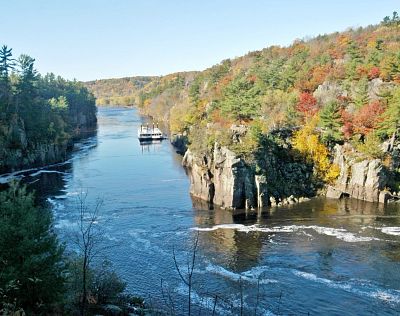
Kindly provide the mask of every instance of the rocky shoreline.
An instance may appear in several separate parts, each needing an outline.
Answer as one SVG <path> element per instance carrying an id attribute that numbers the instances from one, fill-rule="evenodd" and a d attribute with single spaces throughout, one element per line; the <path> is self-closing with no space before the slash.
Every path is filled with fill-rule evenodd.
<path id="1" fill-rule="evenodd" d="M 364 159 L 348 144 L 336 145 L 334 149 L 334 161 L 340 168 L 340 175 L 334 183 L 316 188 L 312 182 L 312 167 L 293 161 L 281 160 L 273 150 L 266 150 L 263 158 L 256 162 L 257 167 L 262 166 L 262 171 L 255 172 L 255 168 L 247 163 L 244 159 L 228 148 L 215 143 L 213 149 L 206 153 L 196 153 L 189 149 L 185 151 L 182 162 L 190 180 L 190 192 L 193 197 L 205 201 L 210 205 L 226 209 L 252 209 L 295 204 L 307 200 L 312 197 L 321 195 L 331 198 L 338 199 L 346 197 L 372 202 L 385 203 L 398 200 L 399 196 L 394 192 L 389 192 L 387 188 L 391 170 L 394 166 L 385 166 L 381 159 Z M 399 145 L 392 154 L 393 158 L 399 157 Z M 392 159 L 392 164 L 398 164 L 397 159 Z M 182 146 L 176 150 L 182 153 Z"/>

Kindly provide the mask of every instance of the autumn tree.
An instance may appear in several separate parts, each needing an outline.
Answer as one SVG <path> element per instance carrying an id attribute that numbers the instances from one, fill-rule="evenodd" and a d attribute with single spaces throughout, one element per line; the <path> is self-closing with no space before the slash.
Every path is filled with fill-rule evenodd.
<path id="1" fill-rule="evenodd" d="M 328 148 L 320 142 L 319 137 L 315 129 L 318 123 L 318 118 L 314 117 L 295 133 L 293 139 L 293 148 L 297 150 L 306 160 L 314 165 L 315 174 L 324 181 L 330 183 L 334 181 L 339 175 L 340 171 L 338 166 L 330 162 Z"/>
<path id="2" fill-rule="evenodd" d="M 322 129 L 322 139 L 329 147 L 335 142 L 342 140 L 343 136 L 342 128 L 343 124 L 341 113 L 341 108 L 338 102 L 334 101 L 331 101 L 322 108 L 320 112 L 320 120 L 319 124 Z"/>
<path id="3" fill-rule="evenodd" d="M 354 115 L 353 122 L 354 132 L 362 135 L 362 137 L 366 135 L 376 128 L 381 119 L 381 115 L 384 111 L 384 108 L 380 102 L 381 101 L 375 101 L 368 104 L 359 109 Z"/>
<path id="4" fill-rule="evenodd" d="M 306 119 L 310 118 L 315 115 L 318 111 L 317 101 L 312 94 L 311 94 L 307 92 L 304 92 L 300 94 L 298 103 L 297 104 L 297 109 L 304 117 Z"/>

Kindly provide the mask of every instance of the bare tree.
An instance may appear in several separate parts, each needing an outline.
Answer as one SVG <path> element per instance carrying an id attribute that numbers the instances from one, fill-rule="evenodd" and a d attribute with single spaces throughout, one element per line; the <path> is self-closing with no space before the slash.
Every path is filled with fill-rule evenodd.
<path id="1" fill-rule="evenodd" d="M 183 282 L 188 288 L 188 315 L 190 316 L 191 314 L 191 300 L 192 296 L 193 276 L 197 252 L 198 248 L 199 236 L 199 232 L 197 232 L 197 233 L 194 240 L 192 249 L 191 254 L 191 258 L 188 257 L 187 265 L 186 268 L 186 272 L 183 272 L 179 266 L 177 260 L 175 250 L 173 247 L 173 258 L 176 269 L 180 277 Z"/>
<path id="2" fill-rule="evenodd" d="M 107 248 L 103 243 L 104 239 L 104 231 L 98 223 L 99 214 L 103 201 L 99 199 L 95 203 L 94 207 L 90 208 L 87 202 L 87 193 L 81 192 L 77 198 L 78 222 L 78 229 L 75 235 L 75 242 L 79 249 L 82 260 L 81 270 L 82 276 L 80 303 L 80 314 L 85 316 L 88 292 L 88 276 L 92 262 L 95 258 L 99 256 L 101 252 Z"/>

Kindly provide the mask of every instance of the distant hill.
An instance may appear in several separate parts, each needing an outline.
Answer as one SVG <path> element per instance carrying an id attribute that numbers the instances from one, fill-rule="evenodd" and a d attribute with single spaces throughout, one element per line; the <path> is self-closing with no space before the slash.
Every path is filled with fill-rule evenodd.
<path id="1" fill-rule="evenodd" d="M 133 105 L 137 96 L 138 91 L 144 87 L 148 83 L 157 78 L 158 77 L 146 76 L 136 76 L 134 77 L 128 77 L 112 79 L 104 79 L 85 82 L 84 81 L 84 85 L 93 93 L 96 98 L 96 105 Z"/>

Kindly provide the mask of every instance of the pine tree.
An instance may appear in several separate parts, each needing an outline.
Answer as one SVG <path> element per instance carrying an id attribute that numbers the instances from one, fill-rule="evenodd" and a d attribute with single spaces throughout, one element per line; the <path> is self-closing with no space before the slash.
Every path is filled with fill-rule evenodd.
<path id="1" fill-rule="evenodd" d="M 0 302 L 0 310 L 6 307 L 10 303 L 24 309 L 27 314 L 45 314 L 50 312 L 54 304 L 60 302 L 63 292 L 64 281 L 63 274 L 65 268 L 62 259 L 63 251 L 52 228 L 52 219 L 50 211 L 35 206 L 33 193 L 27 193 L 25 187 L 19 187 L 16 183 L 12 183 L 7 191 L 0 193 L 0 286 L 0 292 L 6 293 Z"/>
<path id="2" fill-rule="evenodd" d="M 320 125 L 323 130 L 322 135 L 322 140 L 330 146 L 334 142 L 340 141 L 344 137 L 341 129 L 343 125 L 342 117 L 340 111 L 340 106 L 335 100 L 326 104 L 322 109 L 320 113 Z"/>
<path id="3" fill-rule="evenodd" d="M 369 103 L 368 86 L 368 78 L 366 77 L 362 77 L 358 82 L 354 90 L 353 100 L 355 104 L 358 109 Z"/>
<path id="4" fill-rule="evenodd" d="M 400 129 L 400 88 L 396 88 L 391 94 L 388 99 L 388 106 L 386 110 L 381 117 L 382 121 L 378 124 L 377 135 L 383 138 L 391 137 L 391 144 L 390 148 L 393 148 L 394 142 L 396 138 L 398 130 Z"/>

